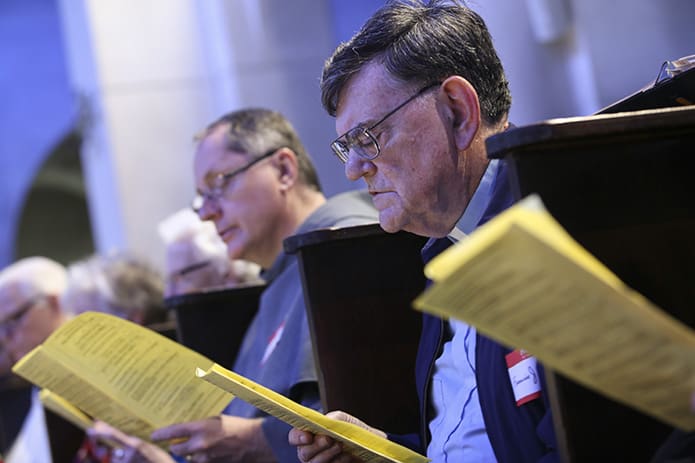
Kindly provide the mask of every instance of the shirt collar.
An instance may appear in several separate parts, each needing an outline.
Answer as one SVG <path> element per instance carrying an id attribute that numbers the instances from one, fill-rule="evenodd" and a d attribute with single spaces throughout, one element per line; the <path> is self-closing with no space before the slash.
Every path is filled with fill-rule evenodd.
<path id="1" fill-rule="evenodd" d="M 461 217 L 448 236 L 453 242 L 459 241 L 472 232 L 478 225 L 491 199 L 499 167 L 499 159 L 494 159 L 489 162 L 485 172 L 474 194 Z"/>

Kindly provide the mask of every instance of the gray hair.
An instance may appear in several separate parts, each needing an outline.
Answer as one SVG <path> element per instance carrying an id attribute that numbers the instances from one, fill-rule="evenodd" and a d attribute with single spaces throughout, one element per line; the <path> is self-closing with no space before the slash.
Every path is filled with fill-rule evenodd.
<path id="1" fill-rule="evenodd" d="M 248 108 L 225 114 L 209 125 L 206 129 L 196 136 L 197 141 L 205 138 L 219 127 L 226 127 L 226 148 L 230 151 L 249 154 L 255 158 L 272 149 L 289 148 L 294 152 L 298 160 L 299 182 L 321 192 L 319 179 L 312 161 L 292 124 L 279 112 L 261 108 Z"/>
<path id="2" fill-rule="evenodd" d="M 163 303 L 163 279 L 160 273 L 146 261 L 124 252 L 119 252 L 106 255 L 95 255 L 72 264 L 68 268 L 68 285 L 61 302 L 67 311 L 72 311 L 77 307 L 85 307 L 89 310 L 101 311 L 147 324 L 157 323 L 165 320 L 167 316 Z"/>
<path id="3" fill-rule="evenodd" d="M 0 286 L 15 284 L 22 286 L 23 290 L 28 293 L 32 292 L 38 295 L 52 295 L 59 296 L 65 291 L 67 283 L 67 276 L 65 266 L 46 257 L 36 256 L 21 259 L 7 267 L 0 272 Z"/>
<path id="4" fill-rule="evenodd" d="M 400 0 L 389 1 L 372 16 L 350 40 L 339 45 L 331 57 L 326 61 L 321 80 L 322 102 L 328 113 L 335 116 L 340 93 L 351 78 L 361 70 L 365 64 L 374 60 L 383 65 L 390 74 L 397 79 L 420 87 L 442 81 L 451 75 L 458 75 L 468 80 L 478 93 L 482 116 L 485 122 L 492 125 L 499 123 L 507 116 L 511 103 L 511 96 L 503 68 L 493 46 L 492 39 L 482 18 L 461 2 L 449 0 Z"/>

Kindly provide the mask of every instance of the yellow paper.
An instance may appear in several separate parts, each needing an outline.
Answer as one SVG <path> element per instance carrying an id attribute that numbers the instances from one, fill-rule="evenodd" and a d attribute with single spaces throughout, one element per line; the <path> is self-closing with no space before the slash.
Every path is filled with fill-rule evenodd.
<path id="1" fill-rule="evenodd" d="M 44 406 L 76 426 L 86 431 L 93 426 L 94 422 L 89 416 L 67 401 L 58 395 L 44 388 L 40 392 L 39 397 Z"/>
<path id="2" fill-rule="evenodd" d="M 684 430 L 695 430 L 695 416 L 690 409 L 690 398 L 695 388 L 695 335 L 691 329 L 674 319 L 623 283 L 568 235 L 562 228 L 539 204 L 537 197 L 513 207 L 473 233 L 468 238 L 447 250 L 426 266 L 425 273 L 436 282 L 414 302 L 415 308 L 444 317 L 458 318 L 474 326 L 481 332 L 505 344 L 529 351 L 547 366 L 588 387 Z"/>
<path id="3" fill-rule="evenodd" d="M 197 379 L 195 375 L 195 367 L 210 366 L 213 362 L 199 354 L 153 331 L 126 320 L 103 313 L 85 312 L 63 325 L 44 342 L 19 361 L 13 368 L 14 372 L 41 387 L 49 389 L 92 417 L 103 421 L 128 434 L 147 439 L 154 429 L 177 423 L 201 419 L 219 414 L 231 399 L 231 395 Z"/>
<path id="4" fill-rule="evenodd" d="M 240 375 L 215 364 L 206 371 L 201 369 L 196 372 L 198 376 L 273 416 L 294 426 L 311 432 L 330 436 L 342 443 L 345 450 L 367 462 L 420 463 L 430 460 L 406 448 L 374 434 L 353 424 L 329 418 L 314 410 L 301 405 Z"/>

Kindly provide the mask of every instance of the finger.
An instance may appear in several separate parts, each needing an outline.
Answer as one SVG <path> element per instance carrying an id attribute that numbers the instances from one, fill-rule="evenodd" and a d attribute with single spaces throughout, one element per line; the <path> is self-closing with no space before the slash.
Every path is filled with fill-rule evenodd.
<path id="1" fill-rule="evenodd" d="M 179 438 L 184 438 L 189 437 L 192 432 L 187 422 L 183 424 L 177 424 L 155 430 L 151 435 L 151 440 L 156 441 L 164 441 Z"/>
<path id="2" fill-rule="evenodd" d="M 292 445 L 307 445 L 312 443 L 314 439 L 314 435 L 312 433 L 298 429 L 299 428 L 294 428 L 289 431 L 288 437 L 288 442 Z"/>
<path id="3" fill-rule="evenodd" d="M 345 421 L 349 421 L 355 417 L 353 417 L 347 413 L 340 410 L 336 410 L 326 413 L 326 416 L 336 420 Z"/>
<path id="4" fill-rule="evenodd" d="M 347 413 L 337 410 L 339 411 L 333 411 L 326 414 L 326 416 L 336 420 L 342 421 L 354 424 L 363 428 L 368 428 L 367 424 L 355 417 Z"/>
<path id="5" fill-rule="evenodd" d="M 337 458 L 342 452 L 342 447 L 338 443 L 334 443 L 333 445 L 328 448 L 323 450 L 319 453 L 315 454 L 308 460 L 305 460 L 311 463 L 335 463 Z"/>
<path id="6" fill-rule="evenodd" d="M 326 416 L 336 420 L 347 422 L 358 426 L 384 438 L 386 437 L 386 433 L 376 428 L 372 427 L 355 417 L 342 411 L 333 411 L 326 414 Z"/>
<path id="7" fill-rule="evenodd" d="M 341 451 L 340 446 L 327 436 L 320 435 L 315 438 L 313 444 L 298 446 L 298 452 L 297 454 L 300 460 L 304 462 L 319 463 L 328 462 Z"/>
<path id="8" fill-rule="evenodd" d="M 332 463 L 363 463 L 362 460 L 358 459 L 350 454 L 348 453 L 343 452 L 334 459 Z"/>
<path id="9" fill-rule="evenodd" d="M 176 455 L 183 456 L 190 455 L 194 456 L 203 450 L 200 447 L 190 440 L 185 442 L 177 444 L 170 445 L 169 448 L 170 452 Z"/>

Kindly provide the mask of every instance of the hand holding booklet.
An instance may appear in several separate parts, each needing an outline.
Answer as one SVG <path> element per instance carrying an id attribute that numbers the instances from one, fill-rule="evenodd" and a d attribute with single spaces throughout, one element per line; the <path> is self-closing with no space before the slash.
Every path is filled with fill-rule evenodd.
<path id="1" fill-rule="evenodd" d="M 154 429 L 177 423 L 192 421 L 218 415 L 235 396 L 252 404 L 267 413 L 298 427 L 331 436 L 342 442 L 346 450 L 369 462 L 422 463 L 428 461 L 425 457 L 352 424 L 331 419 L 233 372 L 226 370 L 203 356 L 144 327 L 104 313 L 85 312 L 63 325 L 43 343 L 20 360 L 13 368 L 14 372 L 46 390 L 41 394 L 45 405 L 81 428 L 90 427 L 93 419 L 98 419 L 127 434 L 147 440 Z"/>
<path id="2" fill-rule="evenodd" d="M 303 406 L 281 395 L 220 366 L 216 364 L 206 371 L 199 368 L 196 374 L 200 377 L 271 415 L 291 425 L 313 433 L 327 435 L 342 443 L 344 450 L 360 458 L 366 462 L 421 463 L 429 461 L 427 458 L 407 448 L 383 438 L 351 423 L 331 419 L 312 409 Z"/>
<path id="3" fill-rule="evenodd" d="M 414 302 L 415 308 L 441 316 L 460 319 L 477 328 L 480 332 L 509 346 L 526 350 L 544 364 L 583 385 L 686 431 L 695 430 L 695 413 L 691 412 L 690 399 L 695 387 L 695 332 L 672 317 L 626 285 L 600 262 L 574 241 L 543 207 L 538 197 L 531 197 L 506 211 L 430 262 L 424 271 L 435 283 Z"/>

